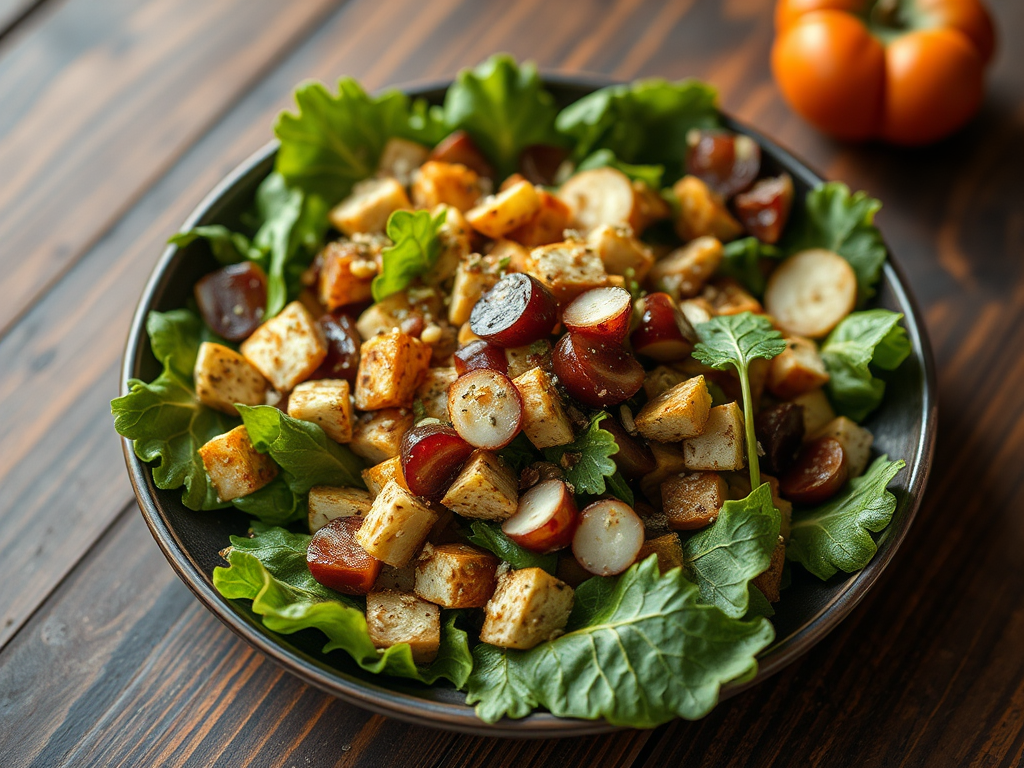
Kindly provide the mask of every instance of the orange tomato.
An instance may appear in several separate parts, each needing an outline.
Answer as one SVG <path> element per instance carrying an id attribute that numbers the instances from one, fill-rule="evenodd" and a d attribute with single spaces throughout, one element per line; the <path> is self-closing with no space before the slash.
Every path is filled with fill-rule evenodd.
<path id="1" fill-rule="evenodd" d="M 776 38 L 772 52 L 772 70 L 784 98 L 796 112 L 827 134 L 847 140 L 883 139 L 897 144 L 914 145 L 934 142 L 960 128 L 977 110 L 982 100 L 984 70 L 995 50 L 995 34 L 991 19 L 979 0 L 780 0 L 775 8 Z"/>

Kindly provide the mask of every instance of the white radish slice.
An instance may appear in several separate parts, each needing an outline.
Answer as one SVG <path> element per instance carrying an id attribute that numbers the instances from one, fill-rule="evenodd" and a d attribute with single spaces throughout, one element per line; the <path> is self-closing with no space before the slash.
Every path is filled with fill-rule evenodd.
<path id="1" fill-rule="evenodd" d="M 528 550 L 545 554 L 567 546 L 571 543 L 576 526 L 578 515 L 573 493 L 565 482 L 559 479 L 551 479 L 537 484 L 520 497 L 516 512 L 502 524 L 502 531 L 515 543 Z"/>
<path id="2" fill-rule="evenodd" d="M 630 180 L 626 175 L 615 169 L 606 167 L 581 172 L 573 176 L 562 185 L 557 195 L 570 209 L 575 226 L 586 234 L 602 224 L 625 225 L 629 223 L 636 201 L 636 196 Z"/>
<path id="3" fill-rule="evenodd" d="M 822 338 L 855 308 L 857 294 L 856 275 L 848 262 L 836 253 L 823 249 L 812 249 L 799 252 L 786 260 L 773 272 L 768 282 L 764 299 L 765 309 L 781 329 L 787 332 L 813 338 Z"/>
<path id="4" fill-rule="evenodd" d="M 619 343 L 624 339 L 629 328 L 632 312 L 632 299 L 628 291 L 619 287 L 602 287 L 586 291 L 571 302 L 563 312 L 562 321 L 569 330 L 585 335 L 599 338 L 612 343 Z"/>
<path id="5" fill-rule="evenodd" d="M 644 541 L 645 532 L 643 522 L 630 506 L 619 500 L 607 499 L 592 503 L 580 513 L 580 520 L 572 540 L 573 553 L 580 566 L 591 573 L 600 576 L 616 575 L 626 570 L 636 560 Z"/>
<path id="6" fill-rule="evenodd" d="M 518 390 L 509 378 L 502 373 L 489 369 L 476 369 L 466 373 L 450 385 L 448 395 L 448 410 L 452 425 L 461 438 L 474 447 L 490 450 L 496 450 L 507 446 L 520 430 L 522 420 L 523 404 Z"/>

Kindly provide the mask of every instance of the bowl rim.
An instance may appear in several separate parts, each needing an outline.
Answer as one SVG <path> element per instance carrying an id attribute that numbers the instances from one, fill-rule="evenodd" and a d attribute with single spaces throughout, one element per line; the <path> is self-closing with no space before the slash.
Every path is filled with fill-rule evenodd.
<path id="1" fill-rule="evenodd" d="M 544 738 L 594 735 L 623 729 L 603 720 L 562 719 L 542 710 L 517 720 L 505 718 L 491 725 L 477 718 L 471 706 L 424 699 L 361 679 L 283 645 L 277 635 L 241 611 L 215 590 L 204 571 L 186 555 L 184 546 L 166 520 L 152 492 L 150 467 L 135 456 L 130 439 L 120 438 L 128 472 L 143 517 L 168 563 L 201 603 L 248 644 L 308 684 L 362 708 L 411 723 L 482 736 L 522 738 Z M 886 528 L 885 542 L 871 562 L 804 623 L 784 638 L 776 638 L 770 658 L 759 660 L 757 675 L 746 682 L 722 685 L 719 702 L 759 684 L 796 660 L 838 626 L 867 594 L 898 550 L 918 512 L 932 463 L 936 436 L 937 412 L 935 363 L 920 309 L 908 286 L 907 278 L 889 248 L 883 273 L 897 301 L 905 308 L 905 326 L 913 348 L 920 350 L 923 373 L 922 381 L 921 432 L 907 484 L 908 505 L 900 528 Z M 140 359 L 146 318 L 169 279 L 169 267 L 179 248 L 168 244 L 147 281 L 132 319 L 121 368 L 120 395 L 126 394 Z M 272 140 L 245 159 L 211 190 L 187 217 L 180 230 L 191 229 L 241 180 L 276 153 L 279 142 Z M 725 126 L 749 135 L 788 172 L 812 187 L 825 180 L 805 163 L 757 131 L 721 112 Z M 591 91 L 623 82 L 590 73 L 541 72 L 545 85 Z M 391 87 L 416 98 L 446 89 L 454 80 L 441 79 Z"/>

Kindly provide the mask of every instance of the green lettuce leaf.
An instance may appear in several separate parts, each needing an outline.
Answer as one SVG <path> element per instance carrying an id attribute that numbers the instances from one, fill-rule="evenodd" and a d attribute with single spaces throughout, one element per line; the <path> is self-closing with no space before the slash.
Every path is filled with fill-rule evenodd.
<path id="1" fill-rule="evenodd" d="M 885 488 L 905 465 L 903 460 L 889 462 L 885 455 L 875 460 L 864 475 L 850 481 L 840 494 L 825 504 L 812 509 L 794 512 L 791 536 L 786 550 L 787 558 L 800 563 L 809 571 L 823 580 L 830 578 L 839 570 L 850 573 L 865 567 L 875 554 L 877 545 L 869 532 L 879 533 L 888 525 L 896 508 L 896 497 Z"/>
<path id="2" fill-rule="evenodd" d="M 520 432 L 509 445 L 498 451 L 499 455 L 512 469 L 517 475 L 534 462 L 541 460 L 541 456 L 523 432 Z"/>
<path id="3" fill-rule="evenodd" d="M 265 267 L 265 254 L 259 249 L 254 247 L 250 239 L 241 233 L 231 231 L 227 227 L 220 225 L 204 225 L 185 232 L 178 233 L 170 238 L 168 242 L 182 248 L 187 246 L 197 239 L 201 239 L 207 243 L 218 262 L 224 265 L 234 264 L 248 259 L 259 263 Z"/>
<path id="4" fill-rule="evenodd" d="M 443 210 L 435 217 L 428 211 L 410 211 L 400 210 L 392 213 L 387 223 L 387 234 L 394 244 L 382 251 L 383 269 L 372 281 L 373 299 L 379 301 L 406 288 L 415 278 L 429 271 L 437 262 L 440 255 L 441 245 L 438 234 L 445 221 L 447 211 Z"/>
<path id="5" fill-rule="evenodd" d="M 144 462 L 157 462 L 152 471 L 156 487 L 168 490 L 183 487 L 182 503 L 192 510 L 220 509 L 228 505 L 220 501 L 206 474 L 198 449 L 212 438 L 228 431 L 239 423 L 235 419 L 202 405 L 196 397 L 192 382 L 192 372 L 200 343 L 203 339 L 204 326 L 197 316 L 185 309 L 166 313 L 151 312 L 147 319 L 147 329 L 154 354 L 164 366 L 163 372 L 151 384 L 133 379 L 128 382 L 129 394 L 112 400 L 111 407 L 117 433 L 133 441 L 135 454 Z"/>
<path id="6" fill-rule="evenodd" d="M 729 617 L 742 618 L 749 610 L 750 581 L 770 567 L 772 553 L 777 545 L 780 526 L 780 514 L 773 504 L 769 487 L 766 482 L 742 500 L 730 500 L 725 502 L 714 524 L 690 537 L 683 545 L 684 566 L 689 578 L 697 584 L 703 601 L 719 608 Z"/>
<path id="7" fill-rule="evenodd" d="M 275 479 L 262 488 L 246 496 L 235 499 L 231 502 L 236 508 L 268 525 L 287 525 L 292 522 L 306 519 L 308 514 L 307 493 L 301 493 L 293 490 L 294 481 L 287 472 L 282 471 Z"/>
<path id="8" fill-rule="evenodd" d="M 606 489 L 606 479 L 615 474 L 617 468 L 611 457 L 618 451 L 618 447 L 611 433 L 600 427 L 600 421 L 609 415 L 602 411 L 594 415 L 586 431 L 577 436 L 575 440 L 568 444 L 544 449 L 545 459 L 563 468 L 567 482 L 572 484 L 577 494 L 603 494 Z"/>
<path id="9" fill-rule="evenodd" d="M 283 634 L 290 634 L 306 628 L 318 628 L 329 639 L 322 651 L 344 650 L 366 671 L 413 679 L 431 684 L 442 678 L 449 680 L 459 689 L 465 685 L 473 665 L 466 633 L 454 626 L 459 612 L 448 613 L 443 619 L 441 645 L 437 659 L 428 666 L 416 667 L 409 646 L 403 643 L 379 652 L 368 635 L 363 602 L 324 587 L 313 579 L 306 563 L 306 550 L 311 536 L 253 522 L 253 538 L 231 536 L 232 547 L 227 557 L 229 566 L 214 568 L 213 585 L 226 599 L 251 599 L 254 612 L 261 616 L 268 629 Z"/>
<path id="10" fill-rule="evenodd" d="M 467 537 L 469 541 L 491 552 L 510 564 L 515 569 L 539 567 L 554 576 L 557 565 L 557 554 L 541 555 L 524 549 L 511 540 L 503 533 L 499 524 L 490 523 L 480 520 L 474 520 L 471 524 L 472 533 Z"/>
<path id="11" fill-rule="evenodd" d="M 848 261 L 856 274 L 858 285 L 858 300 L 862 304 L 873 295 L 888 253 L 879 231 L 872 221 L 881 207 L 880 201 L 870 197 L 863 191 L 852 193 L 846 185 L 838 182 L 828 182 L 820 185 L 808 193 L 802 210 L 795 206 L 793 218 L 787 228 L 781 247 L 789 254 L 811 248 L 822 248 L 836 252 Z"/>
<path id="12" fill-rule="evenodd" d="M 516 171 L 522 150 L 533 144 L 558 144 L 563 142 L 553 127 L 557 110 L 553 96 L 544 87 L 535 65 L 529 62 L 519 65 L 510 55 L 500 54 L 491 57 L 476 68 L 461 70 L 445 95 L 444 116 L 448 128 L 465 130 L 488 158 L 496 165 L 501 179 Z"/>
<path id="13" fill-rule="evenodd" d="M 760 617 L 767 618 L 771 618 L 775 613 L 774 608 L 760 589 L 752 584 L 749 586 L 748 609 L 743 618 L 746 622 Z"/>
<path id="14" fill-rule="evenodd" d="M 329 207 L 349 195 L 354 184 L 375 174 L 384 146 L 389 138 L 399 137 L 432 145 L 445 136 L 445 128 L 423 101 L 412 102 L 408 96 L 397 91 L 387 91 L 378 96 L 369 96 L 355 80 L 346 77 L 339 82 L 336 95 L 319 82 L 303 82 L 295 92 L 298 113 L 281 112 L 274 129 L 281 144 L 276 161 L 276 169 L 290 186 L 323 199 Z"/>
<path id="15" fill-rule="evenodd" d="M 588 156 L 577 165 L 576 172 L 580 172 L 605 167 L 611 167 L 617 169 L 633 180 L 642 181 L 654 189 L 660 189 L 665 170 L 664 166 L 658 165 L 642 165 L 626 163 L 619 160 L 610 149 L 599 149 Z"/>
<path id="16" fill-rule="evenodd" d="M 686 580 L 679 568 L 660 576 L 656 558 L 652 556 L 618 577 L 590 579 L 577 589 L 575 606 L 564 635 L 526 651 L 504 650 L 482 643 L 474 649 L 475 666 L 468 682 L 467 703 L 476 704 L 477 716 L 489 723 L 504 717 L 521 718 L 536 706 L 544 706 L 558 717 L 604 718 L 614 725 L 651 728 L 678 716 L 688 719 L 702 718 L 716 705 L 721 684 L 750 675 L 756 668 L 756 654 L 771 642 L 775 633 L 767 619 L 745 622 L 728 617 L 717 608 L 700 603 L 698 587 Z"/>
<path id="17" fill-rule="evenodd" d="M 758 297 L 762 296 L 766 287 L 767 279 L 761 268 L 762 259 L 780 259 L 783 253 L 776 247 L 762 242 L 754 237 L 747 237 L 726 243 L 723 248 L 723 260 L 718 271 L 722 276 L 736 279 L 753 294 Z"/>
<path id="18" fill-rule="evenodd" d="M 693 80 L 670 82 L 658 79 L 636 81 L 631 84 L 606 87 L 586 96 L 562 110 L 556 120 L 557 129 L 573 141 L 573 157 L 579 162 L 598 149 L 608 149 L 622 162 L 633 164 L 653 164 L 665 166 L 669 183 L 682 175 L 687 151 L 686 134 L 692 128 L 714 128 L 720 124 L 716 91 L 706 84 Z"/>
<path id="19" fill-rule="evenodd" d="M 821 349 L 821 356 L 830 377 L 826 389 L 830 399 L 837 412 L 859 422 L 879 406 L 884 396 L 885 382 L 872 374 L 871 366 L 885 370 L 894 370 L 910 355 L 911 347 L 905 329 L 899 324 L 903 314 L 883 309 L 874 309 L 850 314 L 830 333 Z"/>

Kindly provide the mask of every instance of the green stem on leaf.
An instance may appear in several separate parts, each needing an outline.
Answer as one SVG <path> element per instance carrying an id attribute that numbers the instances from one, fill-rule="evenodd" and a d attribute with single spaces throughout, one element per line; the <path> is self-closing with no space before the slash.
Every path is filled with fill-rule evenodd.
<path id="1" fill-rule="evenodd" d="M 747 455 L 752 490 L 760 487 L 760 477 L 756 438 L 754 425 L 753 406 L 747 365 L 737 366 L 741 388 L 745 426 Z"/>

